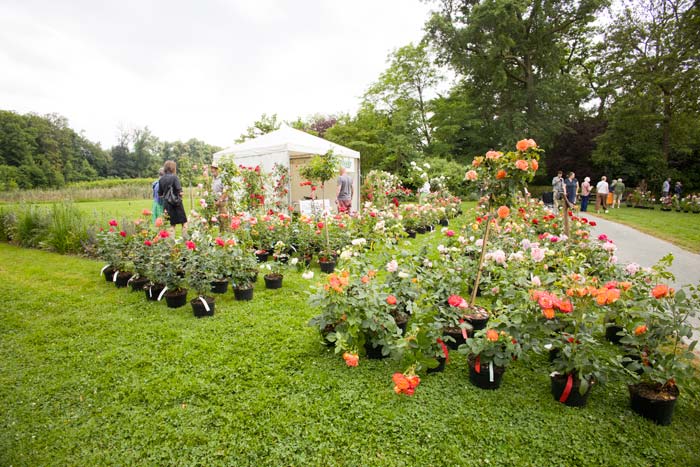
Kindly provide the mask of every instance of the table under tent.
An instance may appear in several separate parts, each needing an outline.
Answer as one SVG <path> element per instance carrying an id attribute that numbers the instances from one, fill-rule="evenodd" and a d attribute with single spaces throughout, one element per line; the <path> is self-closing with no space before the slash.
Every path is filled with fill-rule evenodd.
<path id="1" fill-rule="evenodd" d="M 347 169 L 347 174 L 353 178 L 354 192 L 352 203 L 352 210 L 357 211 L 360 206 L 359 200 L 360 170 L 360 153 L 356 151 L 290 127 L 284 124 L 280 129 L 227 148 L 214 154 L 213 161 L 219 163 L 223 161 L 231 161 L 244 166 L 258 166 L 267 171 L 271 171 L 276 163 L 286 166 L 289 170 L 290 178 L 288 201 L 297 210 L 309 208 L 311 203 L 307 201 L 312 198 L 311 187 L 299 185 L 305 180 L 300 176 L 299 170 L 312 156 L 325 154 L 332 149 L 335 155 L 339 157 L 341 165 Z M 335 210 L 335 199 L 337 187 L 337 176 L 326 183 L 325 188 L 326 205 L 330 205 L 332 210 Z M 319 186 L 315 198 L 320 201 L 323 196 Z"/>

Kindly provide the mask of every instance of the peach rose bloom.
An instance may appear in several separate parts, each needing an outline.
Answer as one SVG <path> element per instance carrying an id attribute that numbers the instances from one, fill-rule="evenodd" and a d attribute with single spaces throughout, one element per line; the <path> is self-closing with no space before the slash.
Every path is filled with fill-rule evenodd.
<path id="1" fill-rule="evenodd" d="M 500 206 L 497 211 L 498 216 L 502 219 L 505 219 L 510 213 L 510 209 L 506 206 Z"/>
<path id="2" fill-rule="evenodd" d="M 516 168 L 517 168 L 523 171 L 527 171 L 529 167 L 529 165 L 527 162 L 527 161 L 520 159 L 521 160 L 517 160 L 515 164 Z"/>
<path id="3" fill-rule="evenodd" d="M 470 180 L 468 181 L 473 181 L 477 180 L 478 176 L 477 172 L 473 170 L 468 170 L 470 171 L 466 172 L 465 179 Z"/>

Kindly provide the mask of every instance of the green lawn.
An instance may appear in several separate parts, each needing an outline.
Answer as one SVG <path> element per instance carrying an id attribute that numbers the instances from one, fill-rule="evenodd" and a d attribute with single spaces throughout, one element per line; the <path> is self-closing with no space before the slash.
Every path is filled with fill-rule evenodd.
<path id="1" fill-rule="evenodd" d="M 522 359 L 509 367 L 500 390 L 484 391 L 469 385 L 465 360 L 455 352 L 444 373 L 424 377 L 414 397 L 396 396 L 392 390 L 391 373 L 402 370 L 395 362 L 361 360 L 359 368 L 347 368 L 305 323 L 316 312 L 306 306 L 308 283 L 295 273 L 287 273 L 283 290 L 266 291 L 260 278 L 252 303 L 234 302 L 231 291 L 217 299 L 215 317 L 197 321 L 188 307 L 172 310 L 163 303 L 147 302 L 143 294 L 118 289 L 98 276 L 101 263 L 0 244 L 0 288 L 4 302 L 0 322 L 0 465 L 26 466 L 49 465 L 91 465 L 351 466 L 441 466 L 445 465 L 554 466 L 700 466 L 700 407 L 698 399 L 684 393 L 679 400 L 671 427 L 658 427 L 630 411 L 627 390 L 619 384 L 595 388 L 585 409 L 568 408 L 551 398 L 546 358 Z M 419 242 L 438 240 L 426 234 Z"/>
<path id="2" fill-rule="evenodd" d="M 657 209 L 651 210 L 625 207 L 624 205 L 619 209 L 610 209 L 608 214 L 603 215 L 606 219 L 628 225 L 646 233 L 670 242 L 691 252 L 700 253 L 700 214 L 671 212 L 661 211 Z"/>

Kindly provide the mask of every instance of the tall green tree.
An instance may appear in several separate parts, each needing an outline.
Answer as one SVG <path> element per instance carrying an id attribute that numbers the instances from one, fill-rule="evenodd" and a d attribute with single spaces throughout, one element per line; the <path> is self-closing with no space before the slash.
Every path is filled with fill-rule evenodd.
<path id="1" fill-rule="evenodd" d="M 648 176 L 659 179 L 666 175 L 670 163 L 678 161 L 676 154 L 692 152 L 696 142 L 691 127 L 700 123 L 700 33 L 698 25 L 698 3 L 690 0 L 641 0 L 633 4 L 626 4 L 608 28 L 604 42 L 605 54 L 614 67 L 607 76 L 616 84 L 617 93 L 608 113 L 610 123 L 607 131 L 599 140 L 599 145 L 593 160 L 617 168 L 626 165 L 634 166 L 640 177 Z"/>
<path id="2" fill-rule="evenodd" d="M 439 62 L 448 64 L 458 73 L 470 90 L 470 100 L 480 112 L 484 128 L 500 139 L 492 144 L 498 147 L 527 135 L 546 145 L 580 109 L 579 105 L 586 95 L 585 89 L 572 71 L 581 63 L 586 54 L 587 35 L 598 11 L 606 5 L 606 0 L 535 0 L 528 2 L 512 0 L 437 0 L 440 9 L 432 15 L 426 26 L 427 36 L 437 49 Z"/>
<path id="3" fill-rule="evenodd" d="M 276 130 L 279 129 L 282 123 L 278 118 L 276 113 L 269 116 L 264 112 L 258 121 L 257 119 L 251 126 L 247 128 L 246 132 L 241 135 L 235 142 L 240 143 L 244 142 L 249 139 L 253 139 Z"/>

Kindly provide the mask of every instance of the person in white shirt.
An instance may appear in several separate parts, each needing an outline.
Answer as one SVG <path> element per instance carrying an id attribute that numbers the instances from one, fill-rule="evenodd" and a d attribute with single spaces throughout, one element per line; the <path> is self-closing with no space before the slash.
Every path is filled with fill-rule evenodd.
<path id="1" fill-rule="evenodd" d="M 601 205 L 605 213 L 608 213 L 607 204 L 607 199 L 609 192 L 609 187 L 606 176 L 602 176 L 601 179 L 596 186 L 596 213 L 599 213 Z"/>

